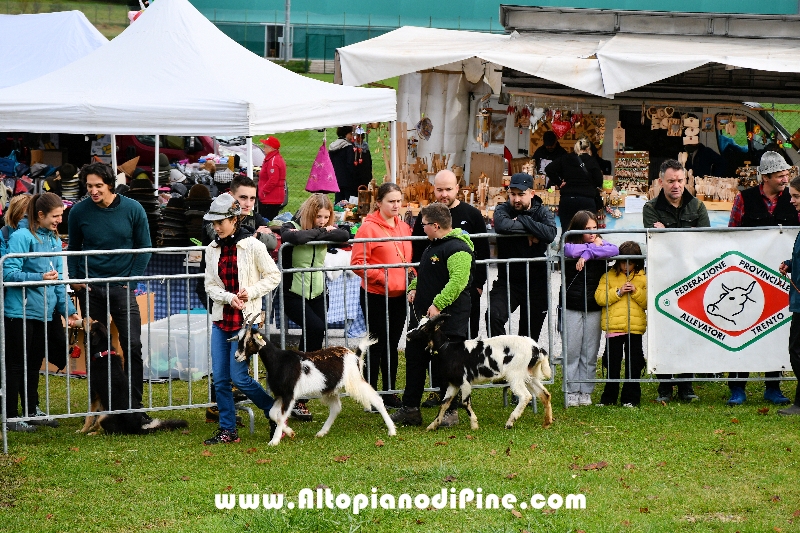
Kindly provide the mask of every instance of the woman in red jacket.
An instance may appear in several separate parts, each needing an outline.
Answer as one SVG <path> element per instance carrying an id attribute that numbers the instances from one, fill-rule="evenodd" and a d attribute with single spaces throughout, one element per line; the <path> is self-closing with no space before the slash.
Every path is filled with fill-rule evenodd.
<path id="1" fill-rule="evenodd" d="M 264 145 L 265 158 L 259 174 L 258 188 L 259 212 L 265 219 L 272 220 L 286 204 L 287 198 L 285 187 L 286 179 L 286 164 L 279 151 L 280 143 L 276 137 L 270 137 L 261 141 Z"/>
<path id="2" fill-rule="evenodd" d="M 366 317 L 369 333 L 379 341 L 369 349 L 369 382 L 377 390 L 379 368 L 383 378 L 383 390 L 395 390 L 398 361 L 397 348 L 407 316 L 405 293 L 407 286 L 407 268 L 398 267 L 385 269 L 367 269 L 355 272 L 362 277 L 361 305 Z M 400 188 L 395 183 L 385 183 L 377 190 L 377 210 L 368 215 L 356 234 L 355 239 L 395 237 L 411 237 L 411 229 L 399 216 L 403 196 Z M 391 240 L 382 242 L 357 243 L 353 245 L 351 265 L 363 265 L 394 264 L 412 262 L 412 249 L 410 241 Z M 385 407 L 399 408 L 403 405 L 396 394 L 383 395 Z"/>

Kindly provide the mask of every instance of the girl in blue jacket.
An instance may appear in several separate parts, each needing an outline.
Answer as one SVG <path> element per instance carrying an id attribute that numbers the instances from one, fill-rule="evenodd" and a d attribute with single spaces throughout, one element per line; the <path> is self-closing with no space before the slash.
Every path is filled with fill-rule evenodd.
<path id="1" fill-rule="evenodd" d="M 45 287 L 10 287 L 6 290 L 5 301 L 6 360 L 7 388 L 6 408 L 8 418 L 17 416 L 17 397 L 21 398 L 24 416 L 37 416 L 39 371 L 45 354 L 45 329 L 52 320 L 55 312 L 66 318 L 70 326 L 80 323 L 75 307 L 67 296 L 65 285 L 50 285 Z M 62 219 L 63 209 L 61 198 L 51 192 L 31 197 L 27 212 L 28 228 L 18 230 L 12 234 L 8 244 L 8 254 L 27 254 L 43 252 L 59 252 L 63 249 L 56 230 Z M 3 277 L 6 282 L 45 281 L 63 279 L 63 262 L 60 256 L 26 256 L 6 259 L 3 265 Z M 34 431 L 35 427 L 18 421 L 12 428 L 19 431 Z M 27 373 L 25 373 L 25 354 L 27 350 Z"/>

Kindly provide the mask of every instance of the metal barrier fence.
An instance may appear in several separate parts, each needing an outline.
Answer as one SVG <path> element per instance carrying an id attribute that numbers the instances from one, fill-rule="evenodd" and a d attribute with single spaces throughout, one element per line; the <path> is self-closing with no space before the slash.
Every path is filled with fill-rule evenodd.
<path id="1" fill-rule="evenodd" d="M 60 257 L 81 256 L 86 269 L 89 256 L 156 253 L 174 253 L 187 255 L 186 272 L 181 274 L 130 277 L 12 282 L 0 282 L 0 354 L 0 379 L 4 399 L 7 391 L 6 344 L 7 333 L 5 301 L 6 289 L 20 288 L 24 293 L 30 289 L 88 283 L 105 294 L 104 311 L 113 308 L 109 288 L 117 284 L 144 284 L 145 294 L 150 294 L 154 284 L 166 284 L 167 317 L 160 321 L 166 324 L 164 329 L 154 327 L 152 303 L 147 296 L 141 309 L 148 319 L 142 326 L 142 361 L 145 374 L 142 407 L 133 404 L 131 372 L 127 372 L 128 390 L 127 409 L 99 412 L 99 414 L 127 412 L 162 411 L 213 406 L 210 380 L 198 391 L 193 382 L 196 373 L 210 375 L 211 363 L 210 344 L 210 315 L 192 315 L 189 309 L 174 309 L 172 303 L 175 288 L 186 294 L 179 299 L 188 308 L 189 295 L 194 289 L 192 281 L 202 282 L 203 274 L 189 272 L 188 254 L 204 249 L 202 247 L 79 252 L 47 252 L 27 254 L 9 254 L 0 258 L 0 270 L 7 260 L 15 258 Z M 45 372 L 43 408 L 47 418 L 60 419 L 89 416 L 91 412 L 91 366 L 88 361 L 93 351 L 88 336 L 84 340 L 87 365 L 86 371 L 87 387 L 74 395 L 71 377 L 76 376 L 70 366 L 69 348 L 73 343 L 65 342 L 61 345 L 66 361 L 63 405 L 56 405 L 52 399 L 54 391 L 50 372 Z M 344 278 L 355 270 L 382 270 L 385 277 L 389 268 L 407 268 L 417 266 L 413 262 L 362 266 L 345 266 L 299 269 L 285 269 L 282 274 L 290 276 L 296 272 L 309 276 L 316 272 L 340 272 Z M 286 347 L 288 324 L 285 305 L 284 276 L 282 275 L 277 297 L 278 305 L 273 307 L 274 293 L 265 297 L 268 323 L 274 310 L 277 314 L 274 321 L 280 335 L 281 346 Z M 121 336 L 123 354 L 131 353 L 133 342 L 131 317 L 139 320 L 139 306 L 129 287 L 121 310 L 126 318 Z M 4 453 L 7 453 L 7 423 L 35 420 L 34 411 L 37 406 L 26 403 L 20 416 L 9 417 L 3 407 L 1 420 Z M 514 263 L 541 262 L 546 263 L 548 272 L 547 293 L 551 293 L 549 275 L 554 257 L 543 257 L 532 260 L 516 259 L 477 261 L 491 269 L 508 268 Z M 29 369 L 27 327 L 32 320 L 27 320 L 27 302 L 23 306 L 22 335 L 23 375 L 35 370 L 38 385 L 38 368 Z M 43 343 L 45 369 L 53 358 L 49 330 L 45 329 Z M 549 319 L 546 337 L 552 366 L 555 354 L 554 337 L 549 334 L 553 321 Z M 514 314 L 510 299 L 506 297 L 510 334 L 516 329 L 512 323 L 521 310 Z M 152 377 L 153 367 L 166 362 L 167 378 Z M 185 390 L 178 391 L 172 380 L 177 369 L 177 377 L 185 377 L 188 383 Z M 490 276 L 481 302 L 487 308 L 494 276 Z M 191 333 L 197 330 L 196 316 L 202 316 L 205 333 L 199 338 Z M 394 241 L 399 239 L 353 239 L 349 244 Z M 185 345 L 178 347 L 175 338 L 185 326 Z M 112 338 L 109 317 L 106 312 L 107 344 L 111 344 Z M 403 331 L 408 327 L 408 302 L 403 298 L 406 314 L 403 320 Z M 26 380 L 20 388 L 25 398 L 29 398 L 29 386 Z M 369 380 L 374 370 L 367 359 L 365 374 Z M 109 382 L 111 378 L 110 359 L 106 359 L 105 372 Z M 325 343 L 330 342 L 330 330 L 325 320 Z M 492 234 L 481 234 L 473 238 L 505 238 Z M 375 311 L 367 304 L 364 311 L 367 318 Z M 390 389 L 382 394 L 402 393 L 402 389 Z M 279 265 L 282 260 L 287 243 L 279 251 Z M 258 361 L 253 359 L 254 374 L 258 377 Z M 46 310 L 48 294 L 45 289 L 43 305 Z M 388 299 L 384 293 L 384 313 L 387 309 Z M 302 331 L 301 340 L 307 341 L 307 331 Z M 348 296 L 346 289 L 342 296 L 345 304 Z M 395 381 L 390 371 L 386 381 Z M 475 388 L 504 386 L 489 384 Z M 88 302 L 88 312 L 91 317 L 92 303 Z M 86 336 L 89 328 L 84 324 L 82 328 Z M 405 337 L 401 335 L 399 345 L 403 346 Z M 186 311 L 185 318 L 174 315 Z M 186 352 L 185 360 L 180 352 L 184 347 Z M 424 238 L 409 238 L 401 240 L 424 240 Z M 390 326 L 388 318 L 385 322 L 386 331 Z M 313 244 L 341 244 L 317 242 Z M 327 291 L 323 291 L 323 298 L 327 298 Z M 483 311 L 481 321 L 485 321 Z"/>
<path id="2" fill-rule="evenodd" d="M 606 365 L 601 365 L 602 378 L 589 379 L 571 379 L 565 369 L 562 374 L 562 387 L 565 407 L 569 407 L 568 396 L 572 384 L 589 383 L 593 384 L 600 383 L 660 383 L 665 380 L 674 385 L 687 382 L 735 382 L 764 381 L 764 377 L 734 378 L 724 377 L 720 374 L 688 377 L 682 377 L 676 374 L 669 380 L 660 379 L 654 375 L 646 373 L 646 364 L 644 369 L 645 377 L 634 379 L 613 379 L 608 377 Z M 594 234 L 607 235 L 645 235 L 657 233 L 722 233 L 756 231 L 762 231 L 772 229 L 782 230 L 782 227 L 768 228 L 763 227 L 747 228 L 700 228 L 682 229 L 678 228 L 656 229 L 615 229 L 568 231 L 561 235 L 560 246 L 562 251 L 567 238 L 574 235 Z M 570 361 L 570 350 L 567 332 L 562 330 L 561 335 L 562 352 L 561 359 L 562 368 L 566 369 Z M 607 270 L 609 261 L 642 259 L 647 262 L 648 256 L 648 249 L 641 255 L 621 255 L 605 260 Z M 566 267 L 567 263 L 574 260 L 565 257 L 562 252 L 559 256 L 561 267 L 561 287 L 568 287 L 566 283 Z M 631 316 L 630 309 L 630 299 L 628 299 L 628 346 L 630 347 Z M 566 291 L 561 290 L 559 299 L 562 309 L 566 310 Z M 608 354 L 609 337 L 605 336 L 604 343 L 604 354 Z M 630 357 L 626 351 L 625 364 L 630 372 Z M 780 381 L 796 381 L 798 377 L 790 378 L 783 376 Z M 584 318 L 588 312 L 585 306 L 583 312 Z M 592 373 L 596 376 L 596 367 Z M 625 367 L 621 374 L 625 376 Z M 787 256 L 791 250 L 786 250 Z M 646 353 L 646 342 L 644 348 Z"/>

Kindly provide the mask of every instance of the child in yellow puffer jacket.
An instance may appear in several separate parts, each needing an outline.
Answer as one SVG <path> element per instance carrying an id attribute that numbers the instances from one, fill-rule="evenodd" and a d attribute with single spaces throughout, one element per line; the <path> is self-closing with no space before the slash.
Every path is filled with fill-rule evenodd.
<path id="1" fill-rule="evenodd" d="M 602 277 L 595 293 L 596 302 L 602 307 L 601 326 L 606 333 L 608 350 L 608 379 L 619 379 L 622 359 L 624 354 L 626 359 L 625 379 L 640 379 L 645 365 L 642 342 L 643 334 L 646 330 L 647 284 L 643 259 L 630 259 L 628 260 L 617 260 L 613 268 Z M 620 400 L 623 406 L 630 407 L 638 406 L 641 398 L 641 388 L 639 383 L 623 383 Z M 602 405 L 616 404 L 620 388 L 618 382 L 610 382 L 605 385 L 600 401 Z M 625 241 L 619 248 L 619 255 L 641 255 L 641 250 L 638 244 L 632 241 Z"/>

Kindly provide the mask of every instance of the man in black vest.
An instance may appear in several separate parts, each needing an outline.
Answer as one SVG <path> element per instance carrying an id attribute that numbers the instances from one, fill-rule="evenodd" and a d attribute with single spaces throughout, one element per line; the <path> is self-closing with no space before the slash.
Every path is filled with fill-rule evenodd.
<path id="1" fill-rule="evenodd" d="M 790 196 L 787 186 L 790 168 L 781 155 L 775 152 L 766 152 L 762 155 L 759 171 L 762 179 L 760 185 L 744 190 L 736 196 L 729 221 L 729 227 L 753 227 L 782 225 L 787 226 L 800 226 L 797 210 L 790 204 Z M 778 405 L 789 404 L 790 400 L 781 392 L 779 379 L 781 372 L 765 372 L 765 388 L 764 399 Z M 745 381 L 729 381 L 731 396 L 727 403 L 731 405 L 741 405 L 746 400 Z M 749 372 L 730 372 L 728 378 L 749 378 Z"/>
<path id="2" fill-rule="evenodd" d="M 434 193 L 436 201 L 448 207 L 452 218 L 453 227 L 460 228 L 470 236 L 487 232 L 486 225 L 481 211 L 467 203 L 458 200 L 459 186 L 457 177 L 451 170 L 442 170 L 435 175 L 434 182 Z M 471 303 L 471 310 L 469 318 L 469 334 L 468 338 L 473 339 L 478 337 L 480 321 L 480 300 L 487 277 L 487 270 L 486 265 L 477 265 L 473 263 L 472 282 L 470 289 Z M 434 373 L 431 377 L 433 387 L 442 389 L 438 392 L 431 392 L 422 407 L 434 407 L 440 405 L 446 384 L 441 381 L 434 368 Z M 488 260 L 490 253 L 488 238 L 473 239 L 475 260 Z M 431 241 L 412 241 L 414 263 L 419 261 L 424 251 Z M 425 230 L 422 224 L 422 217 L 418 215 L 413 229 L 412 236 L 425 236 Z"/>
<path id="3" fill-rule="evenodd" d="M 467 340 L 471 304 L 470 288 L 473 259 L 473 245 L 468 235 L 459 228 L 453 229 L 450 208 L 440 203 L 434 203 L 423 208 L 419 215 L 430 243 L 421 256 L 417 276 L 408 287 L 408 300 L 412 305 L 412 313 L 418 317 L 425 316 L 432 317 L 444 312 L 450 315 L 442 329 L 452 342 Z M 425 341 L 407 341 L 406 350 L 406 387 L 402 398 L 403 406 L 390 417 L 396 424 L 422 425 L 420 407 L 430 355 Z M 441 425 L 452 426 L 458 422 L 457 411 L 451 410 L 446 413 Z"/>

